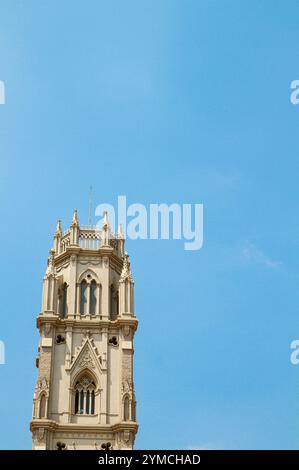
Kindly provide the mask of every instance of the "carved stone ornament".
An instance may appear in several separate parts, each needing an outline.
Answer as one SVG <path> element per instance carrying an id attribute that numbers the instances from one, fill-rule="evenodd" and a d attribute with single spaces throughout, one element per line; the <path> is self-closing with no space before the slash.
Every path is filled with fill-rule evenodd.
<path id="1" fill-rule="evenodd" d="M 125 326 L 123 329 L 123 333 L 125 337 L 128 337 L 130 335 L 131 331 L 131 330 L 130 326 Z"/>
<path id="2" fill-rule="evenodd" d="M 38 386 L 39 391 L 48 391 L 49 389 L 49 385 L 47 379 L 44 377 L 39 381 Z"/>
<path id="3" fill-rule="evenodd" d="M 45 437 L 45 429 L 42 427 L 35 430 L 33 436 L 33 441 L 37 444 L 42 441 Z"/>
<path id="4" fill-rule="evenodd" d="M 123 266 L 120 278 L 120 282 L 128 281 L 132 283 L 133 283 L 132 273 L 131 272 L 129 256 L 127 252 L 125 252 L 123 262 Z"/>
<path id="5" fill-rule="evenodd" d="M 90 330 L 84 330 L 84 334 L 85 338 L 91 338 L 92 336 Z"/>
<path id="6" fill-rule="evenodd" d="M 56 268 L 57 273 L 58 273 L 62 270 L 67 268 L 68 267 L 70 263 L 68 262 L 66 263 L 65 263 L 62 265 Z"/>
<path id="7" fill-rule="evenodd" d="M 89 258 L 81 257 L 79 263 L 81 265 L 85 265 L 102 266 L 102 258 Z"/>
<path id="8" fill-rule="evenodd" d="M 45 435 L 45 429 L 43 428 L 38 428 L 37 433 L 37 440 L 39 441 L 43 440 L 43 439 Z"/>
<path id="9" fill-rule="evenodd" d="M 92 381 L 86 376 L 85 376 L 81 378 L 80 382 L 81 386 L 85 389 L 89 387 L 88 386 L 92 384 Z"/>
<path id="10" fill-rule="evenodd" d="M 56 277 L 56 271 L 54 261 L 55 254 L 55 250 L 53 249 L 50 250 L 50 255 L 48 259 L 48 264 L 45 277 L 48 279 L 50 277 Z"/>
<path id="11" fill-rule="evenodd" d="M 133 388 L 133 384 L 129 380 L 125 380 L 124 382 L 123 380 L 122 387 L 122 391 L 123 393 L 127 393 L 132 392 Z"/>
<path id="12" fill-rule="evenodd" d="M 87 351 L 82 358 L 79 363 L 79 366 L 82 367 L 86 367 L 95 368 L 95 365 L 91 355 L 89 351 Z"/>
<path id="13" fill-rule="evenodd" d="M 44 326 L 44 332 L 46 336 L 50 336 L 49 335 L 51 332 L 52 327 L 50 323 L 46 323 Z"/>

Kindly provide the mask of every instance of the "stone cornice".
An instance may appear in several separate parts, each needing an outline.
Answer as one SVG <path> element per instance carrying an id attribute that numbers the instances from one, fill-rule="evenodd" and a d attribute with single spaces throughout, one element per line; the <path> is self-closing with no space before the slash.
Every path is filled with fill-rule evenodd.
<path id="1" fill-rule="evenodd" d="M 30 423 L 30 431 L 32 432 L 36 429 L 40 428 L 44 428 L 52 431 L 57 429 L 58 423 L 55 421 L 48 419 L 32 419 Z"/>
<path id="2" fill-rule="evenodd" d="M 75 255 L 78 256 L 91 257 L 96 257 L 101 258 L 106 257 L 110 258 L 112 263 L 115 263 L 118 272 L 120 275 L 123 265 L 123 259 L 115 254 L 113 247 L 105 246 L 98 249 L 86 249 L 73 245 L 67 247 L 65 252 L 55 255 L 54 260 L 54 266 L 58 267 L 66 261 L 70 260 L 71 256 Z"/>
<path id="3" fill-rule="evenodd" d="M 138 426 L 137 422 L 130 421 L 126 421 L 118 423 L 113 425 L 109 424 L 85 425 L 74 423 L 68 423 L 60 424 L 55 421 L 48 419 L 35 419 L 30 422 L 30 430 L 32 433 L 35 429 L 42 428 L 48 429 L 53 431 L 66 432 L 73 432 L 73 431 L 86 433 L 84 432 L 111 432 L 132 431 L 137 434 Z"/>
<path id="4" fill-rule="evenodd" d="M 136 332 L 138 325 L 138 321 L 136 317 L 123 318 L 121 317 L 114 321 L 106 319 L 101 320 L 96 317 L 92 319 L 71 319 L 73 318 L 60 319 L 58 315 L 50 315 L 40 314 L 37 318 L 37 328 L 40 328 L 42 324 L 46 323 L 50 323 L 58 327 L 64 326 L 69 327 L 74 327 L 94 329 L 105 328 L 117 328 L 125 326 L 131 326 Z"/>
<path id="5" fill-rule="evenodd" d="M 75 245 L 71 245 L 65 248 L 67 249 L 63 253 L 57 254 L 55 256 L 55 265 L 60 263 L 62 261 L 69 258 L 69 256 L 73 255 L 96 256 L 109 256 L 114 255 L 117 259 L 121 259 L 119 257 L 114 254 L 114 250 L 112 247 L 108 246 L 104 246 L 97 249 L 90 249 L 82 248 L 78 246 Z"/>

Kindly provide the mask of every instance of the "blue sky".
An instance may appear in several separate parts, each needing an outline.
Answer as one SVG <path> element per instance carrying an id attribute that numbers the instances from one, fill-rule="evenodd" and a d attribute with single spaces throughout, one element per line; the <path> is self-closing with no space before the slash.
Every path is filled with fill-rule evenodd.
<path id="1" fill-rule="evenodd" d="M 140 428 L 136 448 L 291 449 L 299 448 L 299 368 L 290 364 L 290 342 L 299 338 L 298 235 L 299 106 L 290 104 L 290 82 L 299 78 L 299 5 L 297 1 L 177 0 L 127 1 L 22 1 L 2 0 L 0 7 L 0 79 L 5 82 L 6 104 L 0 106 L 1 205 L 2 291 L 0 339 L 6 344 L 6 364 L 0 366 L 0 448 L 31 448 L 29 425 L 36 374 L 34 363 L 38 339 L 34 320 L 40 309 L 41 283 L 57 217 L 61 217 L 65 229 L 70 223 L 73 210 L 77 206 L 80 222 L 87 223 L 89 185 L 94 187 L 94 203 L 115 203 L 118 195 L 126 194 L 128 203 L 204 203 L 204 246 L 199 252 L 184 251 L 182 241 L 128 241 L 136 287 L 136 310 L 140 323 L 135 343 L 135 378 Z"/>

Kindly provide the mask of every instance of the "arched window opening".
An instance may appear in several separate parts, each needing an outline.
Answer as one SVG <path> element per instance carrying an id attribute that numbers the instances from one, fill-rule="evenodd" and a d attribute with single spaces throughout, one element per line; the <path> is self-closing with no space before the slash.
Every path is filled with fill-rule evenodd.
<path id="1" fill-rule="evenodd" d="M 78 414 L 79 408 L 79 390 L 76 390 L 75 395 L 75 414 Z"/>
<path id="2" fill-rule="evenodd" d="M 132 404 L 132 421 L 136 421 L 136 403 L 135 399 L 133 399 Z"/>
<path id="3" fill-rule="evenodd" d="M 127 395 L 124 400 L 124 421 L 129 421 L 129 407 L 130 405 L 129 398 Z"/>
<path id="4" fill-rule="evenodd" d="M 95 383 L 86 375 L 76 382 L 75 389 L 75 404 L 74 408 L 75 414 L 82 414 L 91 415 L 95 414 Z"/>
<path id="5" fill-rule="evenodd" d="M 110 287 L 110 318 L 111 320 L 115 320 L 117 319 L 118 311 L 118 291 L 114 288 L 113 283 Z"/>
<path id="6" fill-rule="evenodd" d="M 125 307 L 125 312 L 128 312 L 129 308 L 128 310 L 128 293 L 127 295 L 128 291 L 128 281 L 126 278 L 125 283 L 125 302 L 124 309 Z"/>
<path id="7" fill-rule="evenodd" d="M 45 418 L 46 416 L 46 398 L 45 394 L 42 394 L 40 398 L 40 405 L 39 414 L 39 418 Z"/>
<path id="8" fill-rule="evenodd" d="M 110 313 L 109 311 L 110 315 L 110 319 L 113 319 L 113 299 L 114 291 L 114 287 L 112 284 L 110 287 L 110 294 L 109 303 L 110 305 L 109 304 Z"/>
<path id="9" fill-rule="evenodd" d="M 60 314 L 61 318 L 66 318 L 67 314 L 67 290 L 68 286 L 65 282 L 61 288 L 61 307 Z"/>
<path id="10" fill-rule="evenodd" d="M 90 313 L 91 315 L 95 315 L 96 313 L 96 308 L 97 300 L 96 295 L 97 285 L 95 280 L 92 280 L 91 284 L 90 285 Z"/>
<path id="11" fill-rule="evenodd" d="M 91 414 L 94 414 L 95 412 L 95 392 L 96 391 L 92 390 L 91 395 Z"/>
<path id="12" fill-rule="evenodd" d="M 67 290 L 68 286 L 66 282 L 59 288 L 58 293 L 59 309 L 59 314 L 60 318 L 66 318 L 67 314 Z"/>
<path id="13" fill-rule="evenodd" d="M 85 280 L 84 279 L 81 283 L 80 288 L 80 312 L 83 316 L 84 315 L 87 313 L 87 284 Z"/>
<path id="14" fill-rule="evenodd" d="M 79 414 L 83 414 L 84 412 L 84 392 L 82 389 L 80 392 L 80 403 Z"/>
<path id="15" fill-rule="evenodd" d="M 116 295 L 116 317 L 119 313 L 119 293 L 117 290 Z"/>
<path id="16" fill-rule="evenodd" d="M 90 392 L 91 391 L 87 390 L 86 395 L 86 414 L 89 414 L 90 404 Z"/>

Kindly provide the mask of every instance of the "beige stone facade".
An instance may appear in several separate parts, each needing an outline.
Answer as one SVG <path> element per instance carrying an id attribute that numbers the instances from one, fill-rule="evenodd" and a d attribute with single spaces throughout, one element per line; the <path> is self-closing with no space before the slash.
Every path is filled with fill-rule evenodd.
<path id="1" fill-rule="evenodd" d="M 134 287 L 128 254 L 124 250 L 124 241 L 121 227 L 116 237 L 111 233 L 106 213 L 101 229 L 89 226 L 79 226 L 78 218 L 75 210 L 70 229 L 63 233 L 58 222 L 43 284 L 42 309 L 36 320 L 40 335 L 37 361 L 38 375 L 33 402 L 33 416 L 30 424 L 33 440 L 33 449 L 39 450 L 48 449 L 132 449 L 138 426 L 136 420 L 136 404 L 133 379 L 133 339 L 137 326 L 137 320 L 134 311 Z"/>

